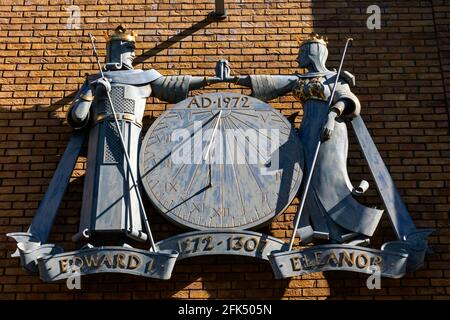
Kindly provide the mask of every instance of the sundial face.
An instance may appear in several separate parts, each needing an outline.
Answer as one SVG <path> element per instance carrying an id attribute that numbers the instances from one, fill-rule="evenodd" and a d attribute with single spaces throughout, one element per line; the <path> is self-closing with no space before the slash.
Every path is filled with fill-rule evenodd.
<path id="1" fill-rule="evenodd" d="M 300 142 L 291 125 L 280 112 L 263 102 L 254 98 L 234 93 L 210 93 L 189 98 L 175 105 L 160 116 L 151 126 L 144 138 L 140 153 L 139 169 L 143 185 L 151 201 L 161 214 L 178 225 L 199 230 L 208 229 L 247 229 L 262 226 L 284 211 L 297 193 L 302 179 Z"/>

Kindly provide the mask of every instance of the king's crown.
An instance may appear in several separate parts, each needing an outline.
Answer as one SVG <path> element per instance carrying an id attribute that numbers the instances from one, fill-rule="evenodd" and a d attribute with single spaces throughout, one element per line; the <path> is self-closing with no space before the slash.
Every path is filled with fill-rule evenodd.
<path id="1" fill-rule="evenodd" d="M 300 46 L 301 46 L 308 43 L 319 43 L 324 45 L 327 46 L 328 42 L 328 38 L 325 36 L 323 36 L 323 37 L 316 33 L 311 33 L 310 35 L 309 33 L 308 39 L 302 41 L 299 37 L 298 40 L 298 42 Z"/>
<path id="2" fill-rule="evenodd" d="M 115 30 L 113 34 L 109 35 L 107 31 L 103 32 L 105 37 L 108 42 L 110 41 L 117 40 L 135 42 L 136 38 L 138 35 L 135 31 L 131 31 L 131 33 L 127 33 L 125 28 L 121 25 L 119 25 Z"/>

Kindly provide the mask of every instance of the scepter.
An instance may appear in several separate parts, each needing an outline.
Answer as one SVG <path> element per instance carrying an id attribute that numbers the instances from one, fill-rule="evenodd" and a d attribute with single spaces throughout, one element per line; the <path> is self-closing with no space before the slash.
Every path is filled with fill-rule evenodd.
<path id="1" fill-rule="evenodd" d="M 149 237 L 149 239 L 151 246 L 151 248 L 155 253 L 157 250 L 150 227 L 146 214 L 145 208 L 142 199 L 141 195 L 138 188 L 137 180 L 135 176 L 131 166 L 131 162 L 124 140 L 121 128 L 119 123 L 117 117 L 110 93 L 107 87 L 106 90 L 108 100 L 112 111 L 115 124 L 117 128 L 121 144 L 126 160 L 130 175 L 132 179 L 133 187 L 136 193 L 141 211 L 141 215 L 144 221 L 144 225 Z M 97 64 L 99 68 L 102 79 L 107 82 L 108 80 L 105 78 L 94 42 L 95 38 L 90 32 L 89 35 L 91 43 L 93 50 L 93 55 L 95 56 Z"/>
<path id="2" fill-rule="evenodd" d="M 308 174 L 304 192 L 298 212 L 295 218 L 294 229 L 293 234 L 291 235 L 288 252 L 292 250 L 293 244 L 295 239 L 295 235 L 299 226 L 301 216 L 303 211 L 307 196 L 317 159 L 321 144 L 322 144 L 321 138 L 319 136 L 319 140 L 316 147 L 311 168 Z M 336 90 L 339 78 L 341 72 L 349 42 L 354 40 L 352 38 L 348 38 L 346 42 L 343 54 L 340 63 L 338 71 L 332 92 L 329 101 L 328 107 L 330 108 L 333 102 L 334 97 Z"/>

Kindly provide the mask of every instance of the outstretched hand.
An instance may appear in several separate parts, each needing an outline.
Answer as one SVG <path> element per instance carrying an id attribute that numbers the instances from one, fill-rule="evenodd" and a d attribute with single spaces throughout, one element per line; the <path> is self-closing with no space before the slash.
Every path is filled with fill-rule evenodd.
<path id="1" fill-rule="evenodd" d="M 225 80 L 230 78 L 231 70 L 230 65 L 228 61 L 224 59 L 222 59 L 217 61 L 215 71 L 217 79 L 218 78 L 222 80 Z"/>
<path id="2" fill-rule="evenodd" d="M 206 85 L 218 83 L 225 83 L 223 82 L 238 84 L 236 85 L 241 85 L 247 87 L 251 87 L 251 81 L 249 76 L 231 76 L 231 70 L 229 62 L 226 60 L 219 60 L 216 64 L 215 72 L 215 76 L 211 77 L 204 77 L 203 81 L 203 85 Z"/>

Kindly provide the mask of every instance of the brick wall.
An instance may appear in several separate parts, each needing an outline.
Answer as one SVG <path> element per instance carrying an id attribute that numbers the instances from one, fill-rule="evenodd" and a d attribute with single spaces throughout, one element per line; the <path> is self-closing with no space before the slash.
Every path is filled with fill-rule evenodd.
<path id="1" fill-rule="evenodd" d="M 199 0 L 1 0 L 0 8 L 0 298 L 7 299 L 214 298 L 353 299 L 446 299 L 450 292 L 450 156 L 449 117 L 450 80 L 449 57 L 449 24 L 450 7 L 444 0 L 422 1 L 385 1 L 241 0 L 227 1 L 229 17 L 223 22 L 208 22 L 203 19 L 214 8 L 213 1 Z M 82 279 L 82 291 L 66 290 L 65 283 L 45 284 L 36 276 L 29 275 L 20 268 L 18 259 L 9 258 L 16 245 L 5 237 L 5 233 L 26 230 L 64 150 L 71 132 L 65 121 L 65 111 L 86 74 L 96 73 L 86 36 L 89 31 L 97 36 L 102 57 L 104 53 L 103 31 L 114 29 L 120 22 L 140 33 L 137 50 L 139 68 L 154 68 L 163 74 L 211 75 L 217 59 L 228 59 L 235 74 L 290 74 L 296 71 L 297 35 L 304 37 L 312 31 L 327 34 L 330 39 L 329 67 L 337 67 L 345 37 L 351 36 L 355 39 L 346 61 L 346 68 L 358 77 L 355 92 L 362 101 L 364 118 L 417 225 L 438 230 L 430 239 L 434 253 L 428 256 L 424 268 L 399 280 L 382 279 L 382 290 L 371 291 L 365 288 L 366 276 L 346 273 L 324 273 L 284 280 L 274 280 L 268 263 L 237 257 L 202 257 L 177 263 L 171 281 L 159 281 L 120 275 L 87 276 Z M 85 157 L 80 156 L 50 240 L 69 250 L 77 248 L 70 240 L 78 226 Z M 290 237 L 293 216 L 298 204 L 297 198 L 284 214 L 263 231 L 284 239 Z M 303 112 L 290 96 L 271 103 L 299 126 Z M 368 177 L 368 171 L 354 142 L 351 147 L 351 174 L 355 180 Z M 156 213 L 149 213 L 158 240 L 180 232 Z M 382 9 L 382 29 L 370 31 L 366 28 L 366 7 L 378 3 Z M 144 122 L 147 127 L 168 106 L 149 98 Z M 81 8 L 81 30 L 67 30 L 68 6 L 73 4 Z M 384 218 L 374 238 L 374 246 L 394 237 L 388 219 Z M 364 201 L 380 204 L 373 190 Z"/>

